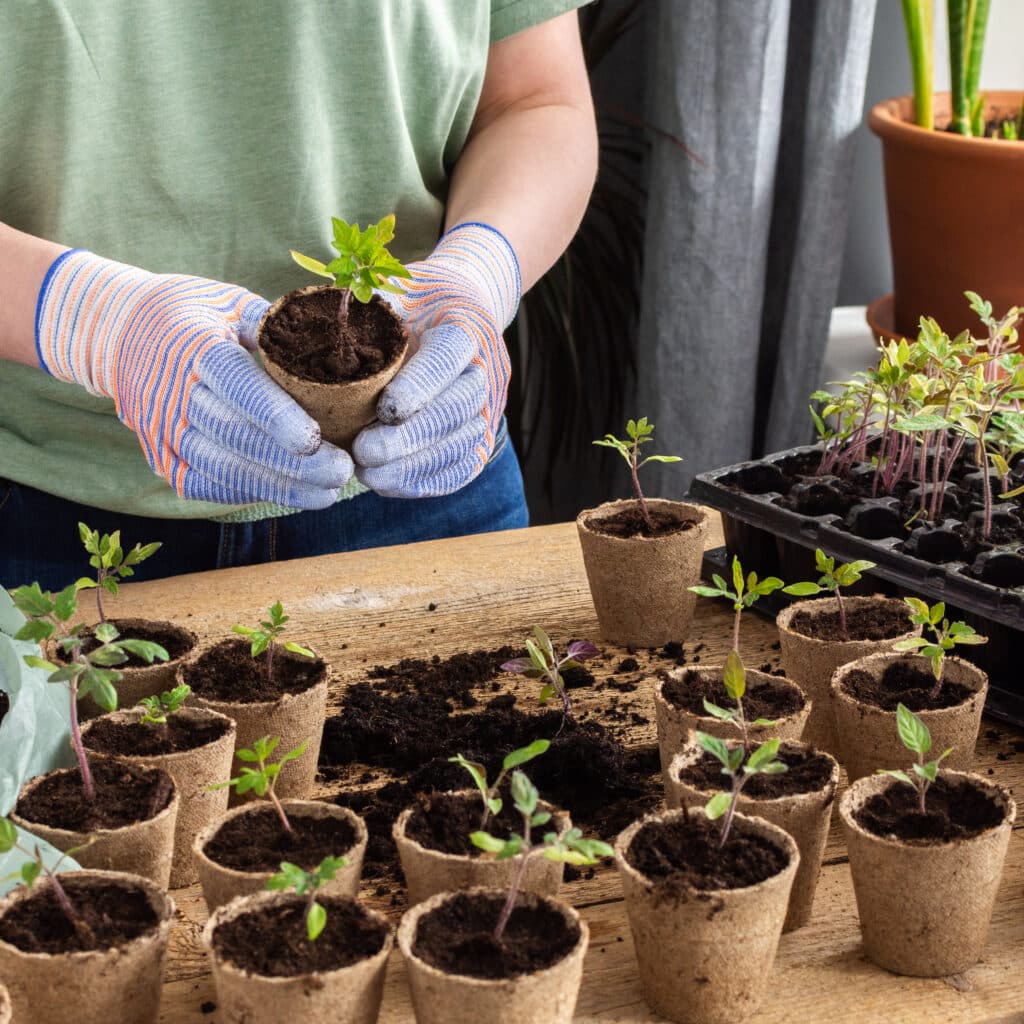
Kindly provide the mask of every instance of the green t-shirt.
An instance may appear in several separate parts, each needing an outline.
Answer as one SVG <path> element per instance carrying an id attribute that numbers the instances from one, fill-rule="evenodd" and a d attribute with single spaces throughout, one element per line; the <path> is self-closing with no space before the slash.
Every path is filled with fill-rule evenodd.
<path id="1" fill-rule="evenodd" d="M 466 141 L 481 89 L 489 44 L 579 6 L 587 0 L 266 0 L 133 0 L 129 4 L 68 0 L 56 5 L 21 0 L 4 6 L 0 36 L 0 219 L 21 230 L 156 272 L 182 272 L 238 284 L 271 299 L 309 281 L 289 258 L 289 248 L 316 255 L 330 253 L 330 216 L 367 223 L 393 211 L 398 222 L 394 254 L 406 261 L 429 254 L 442 228 L 449 174 Z M 117 420 L 111 403 L 29 367 L 0 360 L 0 476 L 92 506 L 139 515 L 181 518 L 220 517 L 231 510 L 222 505 L 183 501 L 148 468 L 134 433 Z"/>

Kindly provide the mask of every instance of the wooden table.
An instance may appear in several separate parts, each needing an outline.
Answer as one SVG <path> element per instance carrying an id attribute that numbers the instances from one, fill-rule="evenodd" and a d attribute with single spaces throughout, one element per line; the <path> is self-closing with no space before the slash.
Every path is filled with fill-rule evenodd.
<path id="1" fill-rule="evenodd" d="M 234 622 L 251 622 L 274 600 L 281 599 L 292 618 L 293 635 L 315 646 L 336 667 L 338 682 L 332 698 L 337 703 L 346 683 L 363 678 L 366 668 L 411 656 L 420 657 L 520 642 L 535 622 L 543 624 L 557 640 L 599 637 L 573 525 L 554 526 L 209 573 L 124 587 L 116 611 L 184 621 L 205 637 L 222 637 Z M 760 1024 L 881 1024 L 1024 1023 L 1024 851 L 1019 824 L 1010 844 L 1005 874 L 983 961 L 962 976 L 941 980 L 906 979 L 876 968 L 862 955 L 852 884 L 836 814 L 810 924 L 782 938 L 769 993 L 757 1019 Z M 615 869 L 603 868 L 593 880 L 571 883 L 562 890 L 590 922 L 591 940 L 577 1012 L 577 1020 L 647 1021 L 655 1019 L 641 999 L 631 939 Z M 207 914 L 196 887 L 174 893 L 178 908 L 161 1017 L 165 1024 L 217 1021 L 214 991 L 197 937 Z M 1024 734 L 986 720 L 978 746 L 977 769 L 1014 789 L 1024 776 L 1024 755 L 1013 746 Z M 731 612 L 722 604 L 701 600 L 689 645 L 704 642 L 703 663 L 715 663 L 725 654 Z M 381 1022 L 409 1024 L 413 1019 L 402 959 L 396 950 L 389 968 Z M 744 649 L 755 659 L 777 661 L 774 626 L 750 615 L 744 626 Z M 627 696 L 649 724 L 636 724 L 628 742 L 655 742 L 649 687 Z M 576 707 L 599 709 L 606 695 L 575 690 Z M 366 901 L 394 914 L 388 899 L 363 888 Z"/>

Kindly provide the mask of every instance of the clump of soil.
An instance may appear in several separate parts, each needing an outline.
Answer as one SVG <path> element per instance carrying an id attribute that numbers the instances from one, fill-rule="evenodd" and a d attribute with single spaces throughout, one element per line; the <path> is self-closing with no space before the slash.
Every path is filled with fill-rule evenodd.
<path id="1" fill-rule="evenodd" d="M 156 622 L 141 624 L 139 620 L 126 620 L 113 619 L 108 620 L 118 631 L 121 638 L 149 641 L 160 645 L 167 651 L 169 662 L 182 658 L 193 649 L 194 643 L 184 630 Z M 91 632 L 86 631 L 82 635 L 82 649 L 84 653 L 90 653 L 100 645 Z M 134 654 L 129 654 L 127 661 L 117 668 L 142 668 L 149 667 L 150 663 Z M 62 651 L 57 651 L 57 660 L 64 662 L 68 660 Z"/>
<path id="2" fill-rule="evenodd" d="M 801 610 L 794 615 L 790 624 L 794 631 L 808 637 L 828 642 L 861 641 L 877 641 L 897 637 L 911 629 L 907 613 L 889 604 L 858 605 L 846 607 L 848 637 L 843 637 L 839 611 L 817 611 Z"/>
<path id="3" fill-rule="evenodd" d="M 591 515 L 584 520 L 584 525 L 593 532 L 622 539 L 628 539 L 636 537 L 649 537 L 654 538 L 668 536 L 687 531 L 697 525 L 689 511 L 669 505 L 649 505 L 649 513 L 654 529 L 649 528 L 638 506 L 636 503 L 620 510 L 611 515 Z"/>
<path id="4" fill-rule="evenodd" d="M 689 670 L 679 675 L 667 676 L 663 684 L 662 693 L 666 700 L 681 710 L 703 717 L 708 716 L 703 704 L 705 698 L 723 708 L 733 709 L 737 706 L 735 701 L 728 696 L 721 678 L 715 675 L 694 670 Z M 783 680 L 750 683 L 743 699 L 744 714 L 749 722 L 759 718 L 778 720 L 799 712 L 805 704 L 797 688 Z"/>
<path id="5" fill-rule="evenodd" d="M 787 742 L 781 746 L 776 758 L 787 765 L 787 772 L 775 775 L 757 774 L 750 777 L 744 785 L 743 792 L 745 796 L 759 799 L 771 799 L 821 791 L 828 785 L 832 772 L 832 762 L 821 753 Z M 703 751 L 699 760 L 683 769 L 679 774 L 680 780 L 699 789 L 719 791 L 726 788 L 721 762 L 707 751 Z"/>
<path id="6" fill-rule="evenodd" d="M 230 723 L 224 719 L 198 720 L 170 714 L 166 724 L 153 726 L 137 722 L 114 721 L 104 717 L 95 720 L 89 729 L 86 739 L 87 747 L 103 754 L 129 756 L 158 756 L 198 749 L 222 738 L 230 730 Z"/>
<path id="7" fill-rule="evenodd" d="M 283 646 L 278 645 L 273 656 L 272 679 L 267 678 L 265 653 L 253 659 L 250 642 L 242 639 L 226 639 L 203 653 L 194 663 L 185 666 L 183 676 L 195 695 L 209 700 L 248 703 L 275 701 L 285 694 L 297 694 L 309 690 L 325 677 L 326 665 L 321 658 L 310 658 L 284 650 Z"/>
<path id="8" fill-rule="evenodd" d="M 885 667 L 880 677 L 861 669 L 852 670 L 844 677 L 843 688 L 856 699 L 887 711 L 895 711 L 900 702 L 915 712 L 953 707 L 970 699 L 974 692 L 969 686 L 949 681 L 944 681 L 937 698 L 931 696 L 935 681 L 928 662 L 923 659 L 907 658 L 893 661 Z"/>
<path id="9" fill-rule="evenodd" d="M 391 666 L 375 666 L 368 674 L 369 679 L 389 684 L 379 686 L 381 690 L 399 693 L 413 689 L 452 699 L 462 707 L 474 707 L 478 702 L 472 690 L 494 679 L 501 671 L 502 664 L 524 654 L 521 648 L 504 646 L 493 650 L 481 650 L 459 653 L 444 659 L 435 654 L 430 660 L 407 658 Z"/>

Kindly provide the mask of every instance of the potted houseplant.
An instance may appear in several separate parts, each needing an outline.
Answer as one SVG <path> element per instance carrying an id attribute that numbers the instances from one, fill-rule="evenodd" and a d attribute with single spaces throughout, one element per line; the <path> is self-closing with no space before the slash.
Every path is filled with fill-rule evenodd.
<path id="1" fill-rule="evenodd" d="M 685 586 L 699 577 L 708 520 L 707 511 L 693 504 L 646 498 L 639 484 L 639 470 L 649 462 L 677 462 L 678 456 L 643 455 L 642 445 L 652 442 L 654 426 L 645 419 L 627 421 L 627 441 L 610 434 L 594 443 L 618 451 L 630 467 L 635 499 L 614 501 L 581 512 L 576 521 L 587 576 L 602 635 L 607 641 L 626 646 L 654 646 L 685 639 L 696 603 Z"/>
<path id="2" fill-rule="evenodd" d="M 311 871 L 327 857 L 344 857 L 345 861 L 331 878 L 326 891 L 348 896 L 356 896 L 368 835 L 363 821 L 349 809 L 318 801 L 281 800 L 276 789 L 283 767 L 306 753 L 305 743 L 271 761 L 280 738 L 261 737 L 252 747 L 235 751 L 243 765 L 240 775 L 213 786 L 266 798 L 265 802 L 247 803 L 228 812 L 225 816 L 202 829 L 194 839 L 193 856 L 205 900 L 211 912 L 234 897 L 262 891 L 283 860 L 297 865 L 300 869 Z"/>
<path id="3" fill-rule="evenodd" d="M 949 623 L 942 602 L 930 607 L 918 598 L 907 598 L 912 623 L 923 627 L 931 636 L 916 636 L 896 643 L 894 653 L 873 655 L 845 665 L 837 671 L 831 683 L 838 755 L 852 781 L 895 762 L 902 751 L 895 727 L 897 708 L 901 702 L 919 715 L 939 745 L 954 749 L 949 768 L 970 770 L 988 684 L 987 675 L 971 663 L 947 654 L 957 646 L 982 644 L 986 641 L 964 622 Z"/>
<path id="4" fill-rule="evenodd" d="M 190 693 L 188 685 L 183 684 L 169 691 L 143 699 L 138 708 L 109 713 L 86 723 L 83 729 L 83 741 L 87 750 L 99 755 L 116 756 L 131 763 L 161 768 L 174 778 L 180 800 L 176 822 L 170 888 L 177 888 L 194 883 L 198 877 L 194 863 L 192 849 L 196 834 L 227 811 L 229 789 L 211 789 L 212 785 L 230 774 L 235 748 L 235 723 L 220 713 L 204 708 L 182 706 Z"/>
<path id="5" fill-rule="evenodd" d="M 911 771 L 889 770 L 854 781 L 840 802 L 865 952 L 878 965 L 900 974 L 935 977 L 962 972 L 977 962 L 984 946 L 1016 810 L 1015 803 L 1006 790 L 980 776 L 940 769 L 940 763 L 951 755 L 948 747 L 934 760 L 926 761 L 933 739 L 921 719 L 901 704 L 897 709 L 896 726 L 901 743 L 918 758 Z"/>
<path id="6" fill-rule="evenodd" d="M 266 311 L 257 331 L 257 344 L 267 371 L 320 425 L 323 439 L 347 450 L 357 434 L 375 419 L 378 396 L 400 368 L 409 344 L 403 323 L 387 304 L 374 294 L 374 290 L 402 292 L 392 279 L 410 277 L 408 272 L 385 248 L 395 235 L 393 214 L 361 231 L 358 226 L 332 217 L 336 257 L 326 265 L 292 250 L 293 259 L 303 268 L 332 281 L 332 286 L 308 286 L 282 296 Z"/>

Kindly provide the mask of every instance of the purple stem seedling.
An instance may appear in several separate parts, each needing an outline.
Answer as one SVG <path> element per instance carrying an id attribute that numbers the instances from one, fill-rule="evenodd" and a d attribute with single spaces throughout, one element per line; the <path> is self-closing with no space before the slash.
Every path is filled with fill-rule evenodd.
<path id="1" fill-rule="evenodd" d="M 860 580 L 863 573 L 874 568 L 876 564 L 865 560 L 861 560 L 836 566 L 834 557 L 827 557 L 821 548 L 815 550 L 816 567 L 821 576 L 816 583 L 811 581 L 793 584 L 783 588 L 783 593 L 801 597 L 808 597 L 831 591 L 836 599 L 839 613 L 841 634 L 844 641 L 849 641 L 850 637 L 847 622 L 845 606 L 841 591 L 843 587 L 851 586 Z"/>
<path id="2" fill-rule="evenodd" d="M 235 625 L 231 628 L 234 633 L 247 637 L 251 642 L 251 657 L 256 658 L 265 653 L 265 668 L 267 681 L 273 683 L 273 670 L 274 656 L 277 646 L 282 646 L 285 650 L 313 659 L 316 655 L 310 650 L 294 642 L 277 640 L 283 632 L 290 617 L 284 614 L 282 603 L 278 601 L 268 609 L 269 619 L 261 621 L 260 628 Z"/>
<path id="3" fill-rule="evenodd" d="M 119 592 L 119 579 L 134 576 L 134 567 L 147 559 L 162 547 L 161 543 L 136 544 L 134 548 L 126 553 L 122 549 L 119 530 L 109 535 L 100 533 L 79 521 L 79 534 L 86 551 L 90 556 L 89 563 L 96 571 L 96 578 L 82 577 L 76 582 L 77 589 L 95 589 L 98 618 L 101 623 L 106 622 L 101 596 L 104 589 L 115 597 Z"/>
<path id="4" fill-rule="evenodd" d="M 481 797 L 483 806 L 482 814 L 478 830 L 484 830 L 491 817 L 499 815 L 504 804 L 499 789 L 510 771 L 530 761 L 547 751 L 551 742 L 545 739 L 537 739 L 527 746 L 511 752 L 503 759 L 501 770 L 493 783 L 487 784 L 486 765 L 469 761 L 461 753 L 448 759 L 450 763 L 457 763 L 470 774 Z"/>
<path id="5" fill-rule="evenodd" d="M 749 608 L 761 598 L 784 586 L 783 581 L 775 577 L 769 577 L 759 580 L 756 573 L 751 572 L 745 577 L 740 561 L 735 555 L 732 563 L 733 589 L 730 590 L 725 580 L 719 574 L 713 574 L 712 579 L 714 586 L 699 585 L 688 587 L 689 591 L 704 597 L 715 598 L 722 597 L 732 602 L 734 611 L 732 649 L 739 653 L 741 616 L 744 610 Z"/>
<path id="6" fill-rule="evenodd" d="M 565 718 L 572 718 L 572 707 L 561 671 L 580 667 L 581 663 L 595 656 L 599 650 L 589 641 L 575 641 L 569 644 L 566 655 L 560 659 L 556 656 L 552 642 L 546 632 L 539 626 L 534 626 L 534 638 L 527 638 L 525 644 L 529 657 L 513 659 L 501 665 L 502 670 L 534 678 L 542 678 L 546 680 L 540 692 L 539 702 L 543 705 L 556 694 L 561 700 Z"/>

